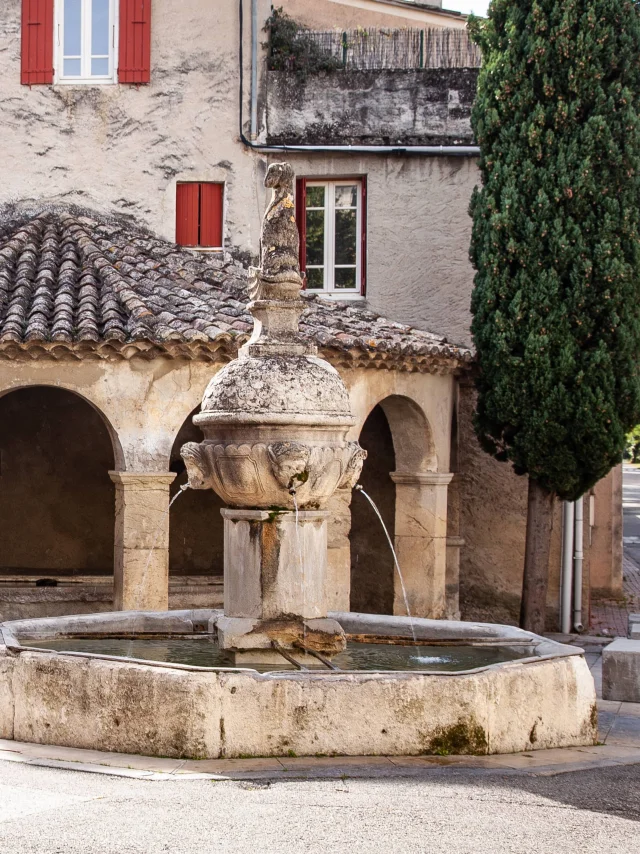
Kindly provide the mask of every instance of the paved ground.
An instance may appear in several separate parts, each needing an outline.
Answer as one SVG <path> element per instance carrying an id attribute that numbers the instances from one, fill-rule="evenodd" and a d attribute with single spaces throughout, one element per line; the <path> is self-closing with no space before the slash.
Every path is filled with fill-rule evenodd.
<path id="1" fill-rule="evenodd" d="M 394 769 L 361 777 L 280 781 L 207 781 L 154 783 L 2 763 L 0 767 L 0 845 L 3 851 L 24 854 L 97 854 L 227 852 L 238 854 L 310 854 L 330 852 L 364 854 L 384 851 L 408 854 L 418 852 L 552 854 L 562 851 L 578 851 L 582 854 L 636 853 L 640 836 L 640 766 L 620 766 L 583 772 L 548 775 L 464 768 Z"/>
<path id="2" fill-rule="evenodd" d="M 628 628 L 628 614 L 640 612 L 640 468 L 624 465 L 623 477 L 624 556 L 623 561 L 624 597 L 620 600 L 605 600 L 593 601 L 591 609 L 591 633 L 614 637 L 618 636 L 626 637 Z"/>
<path id="3" fill-rule="evenodd" d="M 561 850 L 593 854 L 636 854 L 640 837 L 640 705 L 599 702 L 600 746 L 489 757 L 301 758 L 190 762 L 65 749 L 0 741 L 0 851 L 28 854 L 98 854 L 228 852 L 235 854 L 283 854 L 411 852 L 554 854 Z M 601 641 L 592 640 L 587 656 L 598 683 Z"/>

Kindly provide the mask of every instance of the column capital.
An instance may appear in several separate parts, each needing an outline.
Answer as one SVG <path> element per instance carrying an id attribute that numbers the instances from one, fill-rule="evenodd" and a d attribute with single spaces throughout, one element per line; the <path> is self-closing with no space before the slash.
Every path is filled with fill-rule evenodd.
<path id="1" fill-rule="evenodd" d="M 175 479 L 177 475 L 172 472 L 159 472 L 109 471 L 109 475 L 112 481 L 117 485 L 128 487 L 134 489 L 153 489 L 169 487 Z"/>
<path id="2" fill-rule="evenodd" d="M 390 476 L 394 483 L 402 485 L 426 485 L 445 486 L 449 484 L 454 477 L 454 473 L 428 472 L 391 472 Z"/>

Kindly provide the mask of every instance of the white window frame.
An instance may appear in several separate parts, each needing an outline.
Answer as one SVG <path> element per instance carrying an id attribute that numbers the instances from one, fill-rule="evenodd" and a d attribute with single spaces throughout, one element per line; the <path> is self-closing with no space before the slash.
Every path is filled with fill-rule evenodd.
<path id="1" fill-rule="evenodd" d="M 64 0 L 55 0 L 54 31 L 54 48 L 55 64 L 54 83 L 66 85 L 107 85 L 117 83 L 117 67 L 119 26 L 119 0 L 109 0 L 110 19 L 109 74 L 100 76 L 91 76 L 91 22 L 92 0 L 82 0 L 82 14 L 81 37 L 82 44 L 81 65 L 81 76 L 64 76 Z"/>
<path id="2" fill-rule="evenodd" d="M 361 179 L 353 178 L 337 179 L 326 180 L 306 180 L 306 188 L 325 187 L 324 276 L 324 288 L 308 288 L 309 293 L 315 293 L 338 298 L 362 298 L 362 266 L 363 184 Z M 354 288 L 340 288 L 335 286 L 335 214 L 336 210 L 335 199 L 335 188 L 342 186 L 353 186 L 357 186 L 356 233 L 356 251 L 355 278 L 356 284 Z M 319 265 L 307 264 L 306 269 L 318 269 Z M 337 265 L 345 267 L 352 268 L 354 265 Z M 304 217 L 309 208 L 305 207 Z"/>

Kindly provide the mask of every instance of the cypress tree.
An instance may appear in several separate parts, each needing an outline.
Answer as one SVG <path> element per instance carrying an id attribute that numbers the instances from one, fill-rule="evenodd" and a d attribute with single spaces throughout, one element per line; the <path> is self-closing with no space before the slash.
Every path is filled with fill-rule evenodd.
<path id="1" fill-rule="evenodd" d="M 640 58 L 640 0 L 492 0 L 487 21 L 472 19 L 470 29 L 484 56 L 471 123 L 481 151 L 481 182 L 470 203 L 473 225 L 470 255 L 476 272 L 472 304 L 472 330 L 478 358 L 476 433 L 485 450 L 530 479 L 521 626 L 534 631 L 543 631 L 554 497 L 575 501 L 622 460 L 626 433 L 640 421 Z"/>

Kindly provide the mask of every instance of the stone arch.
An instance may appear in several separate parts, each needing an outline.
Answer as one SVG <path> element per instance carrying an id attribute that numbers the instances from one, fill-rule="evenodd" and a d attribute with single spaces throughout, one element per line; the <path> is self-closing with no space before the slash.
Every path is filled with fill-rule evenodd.
<path id="1" fill-rule="evenodd" d="M 24 382 L 9 388 L 0 389 L 0 399 L 17 391 L 41 388 L 59 390 L 70 394 L 80 399 L 95 411 L 100 418 L 109 435 L 112 447 L 114 459 L 113 467 L 117 470 L 125 470 L 126 466 L 124 450 L 117 431 L 104 411 L 94 400 L 79 392 L 72 384 L 58 383 L 43 383 L 35 380 L 34 382 Z"/>
<path id="2" fill-rule="evenodd" d="M 369 452 L 361 478 L 362 485 L 378 505 L 398 555 L 411 612 L 415 616 L 439 618 L 445 614 L 445 589 L 447 489 L 452 474 L 439 472 L 433 431 L 423 407 L 406 395 L 392 394 L 380 400 L 370 411 L 362 426 L 360 442 Z M 367 612 L 406 614 L 405 598 L 386 538 L 377 519 L 362 497 L 354 496 L 351 503 L 351 608 Z"/>
<path id="3" fill-rule="evenodd" d="M 394 591 L 394 562 L 385 534 L 373 510 L 366 499 L 357 493 L 352 496 L 350 541 L 351 551 L 351 581 L 350 610 L 363 613 L 393 613 Z M 397 467 L 391 427 L 383 407 L 377 404 L 369 414 L 363 425 L 359 439 L 362 446 L 368 453 L 360 480 L 362 487 L 377 505 L 393 540 L 395 529 L 395 486 L 389 474 Z"/>
<path id="4" fill-rule="evenodd" d="M 226 505 L 212 490 L 201 491 L 187 490 L 171 509 L 169 536 L 169 573 L 175 576 L 223 576 L 223 557 L 224 535 L 223 521 L 220 510 Z M 181 447 L 187 442 L 201 442 L 204 438 L 201 430 L 193 424 L 192 419 L 200 410 L 199 405 L 186 419 L 177 434 L 171 451 L 170 470 L 177 475 L 171 486 L 171 498 L 187 481 L 186 470 L 180 454 Z"/>
<path id="5" fill-rule="evenodd" d="M 34 383 L 2 391 L 0 395 L 0 460 L 2 484 L 0 491 L 0 528 L 3 532 L 0 548 L 0 566 L 4 573 L 32 576 L 100 574 L 113 574 L 115 508 L 114 487 L 108 473 L 117 465 L 122 452 L 114 432 L 104 415 L 95 404 L 73 390 L 52 385 Z"/>
<path id="6" fill-rule="evenodd" d="M 389 424 L 393 441 L 396 461 L 396 470 L 400 472 L 424 472 L 437 470 L 437 461 L 433 433 L 428 419 L 420 405 L 407 396 L 393 394 L 381 400 L 378 405 L 382 408 Z"/>

